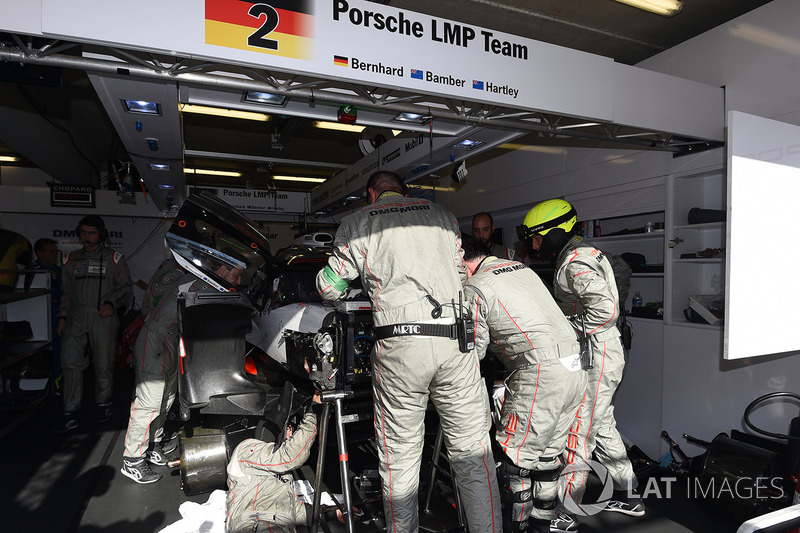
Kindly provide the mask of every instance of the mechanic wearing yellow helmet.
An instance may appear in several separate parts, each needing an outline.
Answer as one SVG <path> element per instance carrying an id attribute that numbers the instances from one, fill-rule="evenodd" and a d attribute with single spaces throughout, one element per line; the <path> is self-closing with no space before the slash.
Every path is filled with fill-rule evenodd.
<path id="1" fill-rule="evenodd" d="M 616 323 L 620 313 L 620 304 L 613 269 L 607 256 L 577 234 L 577 212 L 569 202 L 561 199 L 551 199 L 539 203 L 530 210 L 524 218 L 525 234 L 541 258 L 555 258 L 554 297 L 565 315 L 584 315 L 585 328 L 594 352 L 594 364 L 589 370 L 587 394 L 569 433 L 566 455 L 567 471 L 562 477 L 564 507 L 574 514 L 589 514 L 587 510 L 580 507 L 588 470 L 584 463 L 593 456 L 607 469 L 614 483 L 614 494 L 603 510 L 623 513 L 632 516 L 642 516 L 645 511 L 644 504 L 635 489 L 637 484 L 625 446 L 616 427 L 612 403 L 614 393 L 622 378 L 624 366 L 624 353 Z M 577 328 L 581 321 L 572 321 Z"/>

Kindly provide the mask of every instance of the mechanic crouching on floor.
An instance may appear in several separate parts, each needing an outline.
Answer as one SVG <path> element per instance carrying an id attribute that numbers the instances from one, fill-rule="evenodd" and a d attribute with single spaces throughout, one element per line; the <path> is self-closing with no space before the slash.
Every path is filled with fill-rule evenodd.
<path id="1" fill-rule="evenodd" d="M 528 530 L 546 533 L 562 530 L 557 522 L 557 481 L 561 466 L 560 456 L 565 450 L 567 436 L 586 390 L 587 376 L 581 365 L 580 348 L 574 329 L 561 311 L 536 273 L 521 263 L 491 256 L 488 247 L 476 239 L 464 234 L 462 246 L 469 274 L 465 289 L 468 305 L 475 322 L 475 349 L 481 359 L 489 349 L 511 372 L 507 379 L 500 424 L 495 437 L 503 453 L 500 477 L 505 493 L 504 526 L 506 533 L 520 532 Z"/>
<path id="2" fill-rule="evenodd" d="M 324 300 L 344 298 L 350 281 L 358 277 L 371 301 L 376 340 L 371 357 L 376 438 L 379 454 L 386 526 L 389 533 L 416 532 L 419 524 L 418 507 L 419 473 L 424 435 L 424 419 L 429 398 L 438 412 L 451 465 L 455 473 L 471 533 L 501 532 L 502 528 L 499 495 L 489 433 L 490 419 L 488 399 L 474 351 L 460 349 L 459 342 L 450 336 L 456 321 L 455 305 L 467 273 L 460 250 L 460 234 L 455 216 L 443 207 L 424 199 L 405 197 L 403 180 L 396 173 L 381 171 L 370 176 L 367 185 L 369 205 L 342 219 L 333 243 L 333 253 L 326 267 L 317 274 L 317 287 Z"/>
<path id="3" fill-rule="evenodd" d="M 297 525 L 312 525 L 312 506 L 305 504 L 296 496 L 292 477 L 289 473 L 303 465 L 308 458 L 316 435 L 320 400 L 319 391 L 314 394 L 310 407 L 295 431 L 290 425 L 282 438 L 284 429 L 269 421 L 261 422 L 257 428 L 255 438 L 247 439 L 238 445 L 233 452 L 227 468 L 226 533 L 295 533 Z"/>

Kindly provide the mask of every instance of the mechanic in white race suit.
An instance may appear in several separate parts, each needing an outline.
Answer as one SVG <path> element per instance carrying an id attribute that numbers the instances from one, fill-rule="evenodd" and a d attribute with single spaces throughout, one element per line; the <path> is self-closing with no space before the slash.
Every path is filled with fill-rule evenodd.
<path id="1" fill-rule="evenodd" d="M 594 360 L 593 367 L 588 370 L 589 380 L 586 396 L 568 438 L 567 463 L 571 465 L 569 477 L 563 476 L 565 509 L 576 515 L 587 513 L 580 506 L 586 486 L 587 472 L 586 461 L 595 457 L 607 470 L 614 483 L 614 494 L 603 510 L 623 513 L 632 516 L 642 516 L 645 512 L 645 506 L 635 489 L 638 484 L 624 444 L 616 426 L 612 402 L 614 394 L 622 378 L 625 363 L 619 330 L 616 326 L 620 308 L 614 273 L 607 255 L 577 234 L 577 213 L 571 204 L 561 199 L 551 199 L 538 204 L 529 211 L 523 221 L 527 237 L 532 239 L 532 247 L 539 252 L 540 257 L 557 257 L 555 263 L 554 296 L 563 312 L 569 316 L 584 315 L 585 328 L 593 350 Z"/>
<path id="2" fill-rule="evenodd" d="M 371 356 L 375 426 L 380 462 L 386 524 L 389 532 L 417 532 L 419 523 L 418 508 L 419 473 L 424 435 L 424 420 L 429 398 L 438 412 L 451 465 L 455 473 L 471 533 L 501 532 L 502 524 L 498 489 L 489 433 L 490 419 L 487 393 L 479 372 L 479 362 L 475 352 L 461 353 L 458 341 L 449 336 L 455 321 L 454 307 L 467 274 L 461 253 L 458 225 L 453 213 L 429 200 L 404 197 L 404 183 L 396 173 L 380 171 L 372 175 L 367 184 L 369 205 L 342 219 L 334 241 L 334 252 L 327 265 L 317 276 L 317 286 L 323 298 L 330 300 L 343 298 L 350 280 L 359 277 L 371 301 L 376 340 Z"/>
<path id="3" fill-rule="evenodd" d="M 104 245 L 109 236 L 102 218 L 95 215 L 87 215 L 80 220 L 76 232 L 84 247 L 69 253 L 62 267 L 62 296 L 57 331 L 62 337 L 62 363 L 64 380 L 63 402 L 64 418 L 55 431 L 62 432 L 78 428 L 77 412 L 81 404 L 83 393 L 83 374 L 89 363 L 84 352 L 87 342 L 91 347 L 95 378 L 96 422 L 106 422 L 111 416 L 111 401 L 119 319 L 117 311 L 127 308 L 132 299 L 131 275 L 124 255 Z"/>
<path id="4" fill-rule="evenodd" d="M 505 381 L 506 386 L 500 423 L 495 437 L 503 454 L 500 479 L 505 493 L 504 522 L 506 533 L 525 531 L 551 532 L 551 521 L 557 517 L 557 481 L 561 466 L 560 457 L 565 450 L 567 435 L 579 408 L 586 389 L 587 375 L 581 367 L 580 348 L 574 329 L 562 312 L 537 274 L 521 262 L 495 257 L 484 243 L 464 234 L 462 246 L 470 275 L 465 291 L 469 308 L 475 321 L 475 350 L 482 359 L 487 350 L 498 358 L 510 372 Z"/>
<path id="5" fill-rule="evenodd" d="M 133 356 L 136 379 L 134 398 L 131 405 L 129 422 L 124 443 L 122 473 L 138 483 L 150 483 L 158 481 L 162 476 L 152 471 L 147 463 L 166 465 L 167 455 L 174 450 L 177 444 L 174 440 L 165 447 L 162 442 L 166 417 L 174 401 L 177 391 L 179 355 L 178 306 L 177 298 L 180 292 L 208 292 L 216 290 L 179 266 L 173 257 L 163 262 L 150 279 L 141 312 L 144 316 L 144 324 L 136 339 Z"/>
<path id="6" fill-rule="evenodd" d="M 284 430 L 273 423 L 260 424 L 256 432 L 256 438 L 246 439 L 235 448 L 227 467 L 226 526 L 227 533 L 247 533 L 258 532 L 281 533 L 295 533 L 297 525 L 312 525 L 312 506 L 304 503 L 297 497 L 291 471 L 301 467 L 308 459 L 317 429 L 317 414 L 308 409 L 296 430 L 286 432 L 287 439 L 283 441 L 278 433 Z M 315 405 L 319 405 L 319 393 L 314 398 Z"/>

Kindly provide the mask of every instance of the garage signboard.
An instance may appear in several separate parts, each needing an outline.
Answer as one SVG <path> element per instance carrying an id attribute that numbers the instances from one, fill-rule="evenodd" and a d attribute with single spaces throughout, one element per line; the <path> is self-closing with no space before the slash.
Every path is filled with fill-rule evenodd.
<path id="1" fill-rule="evenodd" d="M 158 0 L 141 0 L 136 3 L 136 13 L 151 13 L 145 32 L 140 24 L 119 24 L 119 13 L 130 11 L 129 3 L 118 0 L 42 0 L 42 30 L 44 34 L 167 53 L 173 55 L 208 59 L 390 87 L 399 87 L 420 93 L 441 94 L 522 109 L 543 110 L 605 120 L 613 119 L 613 60 L 500 32 L 362 0 L 266 0 L 262 3 L 242 0 L 197 0 L 190 2 L 165 2 Z"/>

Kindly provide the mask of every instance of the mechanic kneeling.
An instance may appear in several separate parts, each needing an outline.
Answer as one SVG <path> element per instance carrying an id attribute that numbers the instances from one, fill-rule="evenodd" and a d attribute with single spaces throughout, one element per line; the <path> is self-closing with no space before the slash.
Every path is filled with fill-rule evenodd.
<path id="1" fill-rule="evenodd" d="M 293 479 L 289 473 L 303 465 L 308 458 L 317 432 L 317 408 L 320 404 L 320 396 L 318 391 L 312 399 L 312 409 L 307 410 L 297 430 L 287 427 L 284 440 L 281 434 L 283 428 L 271 427 L 269 422 L 260 424 L 256 432 L 256 438 L 245 440 L 236 447 L 227 468 L 228 480 L 226 529 L 227 533 L 279 532 L 292 533 L 296 531 L 296 525 L 310 525 L 312 520 L 312 506 L 302 503 L 295 494 Z"/>
<path id="2" fill-rule="evenodd" d="M 581 403 L 587 385 L 587 373 L 582 370 L 579 345 L 573 328 L 561 311 L 536 273 L 521 263 L 491 256 L 487 246 L 471 236 L 463 235 L 462 247 L 469 274 L 465 291 L 471 315 L 476 318 L 476 352 L 482 358 L 488 349 L 512 372 L 507 379 L 500 426 L 496 438 L 504 454 L 500 473 L 501 485 L 505 490 L 504 529 L 507 533 L 525 531 L 530 524 L 532 531 L 548 533 L 556 519 L 557 480 L 561 465 L 560 456 L 565 450 L 568 432 Z"/>

